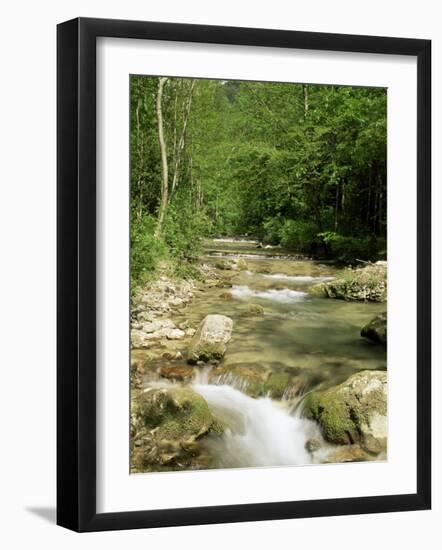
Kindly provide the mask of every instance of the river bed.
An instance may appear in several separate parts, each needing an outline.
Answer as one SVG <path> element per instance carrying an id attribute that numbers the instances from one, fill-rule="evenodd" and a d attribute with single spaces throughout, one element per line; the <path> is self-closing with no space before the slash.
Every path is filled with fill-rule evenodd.
<path id="1" fill-rule="evenodd" d="M 337 277 L 338 269 L 334 265 L 299 257 L 277 248 L 259 248 L 255 241 L 222 239 L 208 241 L 201 261 L 217 268 L 221 262 L 228 262 L 218 270 L 225 283 L 224 287 L 199 285 L 195 290 L 192 302 L 173 318 L 177 325 L 184 322 L 195 328 L 209 314 L 223 314 L 233 319 L 233 333 L 224 358 L 220 366 L 196 367 L 197 375 L 192 382 L 195 390 L 204 397 L 214 415 L 229 427 L 222 437 L 210 438 L 204 443 L 212 457 L 211 467 L 221 468 L 307 464 L 323 461 L 331 447 L 323 441 L 318 424 L 302 417 L 299 405 L 303 392 L 284 392 L 275 399 L 265 395 L 257 397 L 247 395 L 241 380 L 241 372 L 276 372 L 293 373 L 293 380 L 301 378 L 308 391 L 318 386 L 322 388 L 340 383 L 356 372 L 369 369 L 386 370 L 386 352 L 384 347 L 376 345 L 360 336 L 361 327 L 385 309 L 385 304 L 341 301 L 312 296 L 308 291 L 310 286 Z M 312 438 L 320 442 L 320 448 L 314 453 L 306 451 L 306 441 Z M 248 265 L 241 270 L 224 268 L 239 258 L 243 258 Z M 249 310 L 252 303 L 263 307 L 263 315 L 250 316 Z M 186 365 L 184 346 L 183 359 L 175 364 Z M 219 377 L 213 376 L 219 369 L 225 374 Z M 169 364 L 164 358 L 160 363 Z M 224 373 L 235 373 L 231 377 Z"/>

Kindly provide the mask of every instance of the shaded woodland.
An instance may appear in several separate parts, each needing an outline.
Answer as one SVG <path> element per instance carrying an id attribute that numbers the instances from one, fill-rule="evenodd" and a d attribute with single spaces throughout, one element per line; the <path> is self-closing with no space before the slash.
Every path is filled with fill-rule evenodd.
<path id="1" fill-rule="evenodd" d="M 132 286 L 137 287 L 150 277 L 159 261 L 168 260 L 174 265 L 178 276 L 194 275 L 193 263 L 198 256 L 202 239 L 206 237 L 251 237 L 259 241 L 315 257 L 332 259 L 342 263 L 384 259 L 386 254 L 386 116 L 387 94 L 385 89 L 299 84 L 201 80 L 178 78 L 132 76 L 130 84 L 131 116 L 131 263 Z"/>

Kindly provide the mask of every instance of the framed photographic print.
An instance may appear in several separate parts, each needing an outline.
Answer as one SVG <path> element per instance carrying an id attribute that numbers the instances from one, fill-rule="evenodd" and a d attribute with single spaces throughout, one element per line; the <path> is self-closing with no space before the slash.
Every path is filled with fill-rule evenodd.
<path id="1" fill-rule="evenodd" d="M 76 532 L 428 509 L 431 505 L 430 332 L 430 40 L 80 18 L 58 25 L 58 487 L 57 523 Z"/>

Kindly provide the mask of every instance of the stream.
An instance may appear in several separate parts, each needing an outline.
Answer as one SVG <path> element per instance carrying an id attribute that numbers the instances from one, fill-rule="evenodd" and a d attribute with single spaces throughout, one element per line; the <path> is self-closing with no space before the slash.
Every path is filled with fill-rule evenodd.
<path id="1" fill-rule="evenodd" d="M 211 438 L 205 444 L 213 457 L 213 467 L 221 468 L 304 464 L 322 461 L 330 445 L 325 444 L 316 423 L 301 417 L 300 395 L 285 393 L 277 400 L 266 396 L 254 398 L 242 391 L 241 369 L 263 369 L 267 372 L 292 372 L 295 381 L 299 376 L 306 384 L 306 390 L 338 384 L 354 373 L 364 369 L 386 369 L 386 348 L 374 345 L 360 336 L 360 328 L 385 308 L 385 304 L 342 301 L 311 296 L 308 292 L 309 286 L 336 277 L 338 269 L 332 265 L 294 256 L 277 248 L 257 248 L 256 241 L 225 239 L 215 239 L 207 243 L 202 261 L 216 266 L 220 262 L 244 258 L 247 263 L 247 270 L 219 272 L 230 280 L 231 288 L 201 287 L 196 290 L 193 301 L 178 317 L 178 321 L 188 320 L 191 326 L 198 326 L 206 315 L 215 313 L 229 316 L 233 321 L 233 333 L 221 366 L 224 373 L 231 371 L 232 375 L 216 377 L 210 376 L 220 367 L 201 367 L 193 385 L 195 390 L 204 397 L 215 416 L 229 427 L 223 437 Z M 317 452 L 309 453 L 304 446 L 309 437 L 319 440 L 322 446 Z M 264 315 L 257 316 L 246 315 L 251 303 L 263 306 Z"/>
<path id="2" fill-rule="evenodd" d="M 281 369 L 308 369 L 310 376 L 316 375 L 328 385 L 338 384 L 360 369 L 383 369 L 386 363 L 385 350 L 361 338 L 360 329 L 369 320 L 384 309 L 383 304 L 350 302 L 313 297 L 306 293 L 309 286 L 336 277 L 336 267 L 311 260 L 299 259 L 274 248 L 257 248 L 256 241 L 220 239 L 207 243 L 204 261 L 214 264 L 220 260 L 233 260 L 239 257 L 246 259 L 248 269 L 237 273 L 232 277 L 231 299 L 224 300 L 225 289 L 211 289 L 196 297 L 187 314 L 187 319 L 196 324 L 211 312 L 230 316 L 234 322 L 234 330 L 223 364 L 241 370 L 241 366 L 250 367 L 262 366 Z M 278 402 L 265 397 L 254 399 L 241 392 L 240 380 L 230 379 L 230 385 L 196 384 L 195 388 L 207 401 L 214 414 L 232 428 L 223 438 L 214 440 L 210 444 L 212 453 L 217 457 L 217 467 L 266 466 L 303 464 L 321 460 L 326 448 L 316 423 L 300 417 L 300 408 L 293 410 L 293 404 L 290 400 Z M 305 450 L 305 441 L 312 436 L 322 442 L 321 451 L 312 456 Z M 260 304 L 264 309 L 264 317 L 248 317 L 243 314 L 249 304 Z"/>

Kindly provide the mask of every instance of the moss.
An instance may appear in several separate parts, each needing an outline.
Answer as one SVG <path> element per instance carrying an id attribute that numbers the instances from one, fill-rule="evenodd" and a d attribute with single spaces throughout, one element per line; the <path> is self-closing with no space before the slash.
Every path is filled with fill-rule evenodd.
<path id="1" fill-rule="evenodd" d="M 225 432 L 226 428 L 225 424 L 219 420 L 215 418 L 211 426 L 210 431 L 212 434 L 217 435 L 221 435 Z"/>
<path id="2" fill-rule="evenodd" d="M 297 388 L 298 372 L 294 369 L 290 372 L 280 368 L 274 368 L 254 363 L 249 365 L 242 364 L 236 365 L 223 365 L 215 368 L 212 372 L 212 376 L 211 380 L 217 383 L 224 383 L 231 384 L 240 388 L 242 392 L 254 398 L 268 396 L 274 399 L 281 399 L 288 390 Z"/>
<path id="3" fill-rule="evenodd" d="M 386 373 L 378 371 L 365 371 L 355 374 L 342 384 L 323 391 L 312 392 L 306 396 L 303 403 L 304 413 L 307 417 L 317 421 L 320 425 L 324 438 L 332 443 L 341 444 L 352 444 L 371 438 L 369 431 L 370 422 L 373 415 L 377 414 L 383 417 L 386 415 L 386 397 L 383 385 L 386 381 Z"/>
<path id="4" fill-rule="evenodd" d="M 175 385 L 164 388 L 153 388 L 146 392 L 138 392 L 134 393 L 132 405 L 131 444 L 132 451 L 131 462 L 133 472 L 174 470 L 175 469 L 198 469 L 207 466 L 209 459 L 203 447 L 199 445 L 199 440 L 208 434 L 221 435 L 226 427 L 213 417 L 205 399 L 189 387 Z"/>
<path id="5" fill-rule="evenodd" d="M 213 421 L 213 417 L 205 400 L 190 388 L 177 386 L 165 389 L 153 390 L 141 394 L 135 407 L 136 412 L 141 418 L 146 429 L 156 428 L 158 437 L 162 439 L 174 439 L 201 434 L 208 431 Z"/>
<path id="6" fill-rule="evenodd" d="M 322 430 L 325 439 L 334 443 L 345 444 L 352 443 L 358 439 L 357 429 L 346 408 L 335 402 L 332 396 L 328 395 L 327 392 L 321 393 L 310 393 L 304 400 L 304 408 L 308 417 L 315 420 L 320 423 Z"/>
<path id="7" fill-rule="evenodd" d="M 243 259 L 245 258 L 239 257 L 236 263 L 237 268 L 241 271 L 244 271 L 248 269 L 248 267 L 247 262 Z"/>
<path id="8" fill-rule="evenodd" d="M 326 297 L 351 301 L 362 301 L 385 302 L 387 299 L 387 273 L 385 265 L 370 264 L 362 268 L 354 269 L 349 268 L 345 270 L 334 280 L 311 287 L 310 292 L 316 295 L 324 294 Z"/>
<path id="9" fill-rule="evenodd" d="M 264 309 L 261 305 L 257 304 L 249 304 L 246 309 L 243 313 L 244 316 L 264 316 Z"/>
<path id="10" fill-rule="evenodd" d="M 290 382 L 290 376 L 287 372 L 281 371 L 273 371 L 267 380 L 264 384 L 264 394 L 269 394 L 272 398 L 279 399 L 283 397 L 284 393 L 289 386 Z"/>
<path id="11" fill-rule="evenodd" d="M 188 361 L 190 364 L 194 364 L 199 361 L 207 362 L 208 363 L 214 361 L 219 361 L 223 358 L 226 348 L 225 344 L 221 342 L 205 342 L 194 347 L 189 352 Z"/>
<path id="12" fill-rule="evenodd" d="M 313 296 L 323 297 L 327 297 L 326 287 L 325 287 L 324 283 L 320 283 L 310 286 L 308 289 L 309 294 Z"/>

